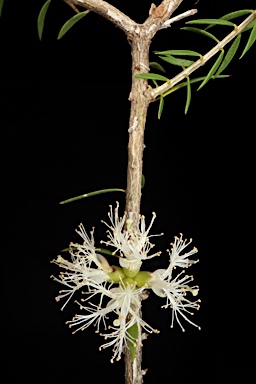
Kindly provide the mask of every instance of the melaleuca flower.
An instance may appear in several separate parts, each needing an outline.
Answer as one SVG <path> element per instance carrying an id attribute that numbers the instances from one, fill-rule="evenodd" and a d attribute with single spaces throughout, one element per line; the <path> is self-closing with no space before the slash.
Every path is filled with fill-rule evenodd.
<path id="1" fill-rule="evenodd" d="M 172 276 L 173 268 L 180 267 L 188 267 L 192 264 L 198 262 L 198 260 L 191 260 L 187 258 L 198 251 L 195 247 L 190 251 L 182 255 L 180 253 L 193 241 L 191 240 L 187 243 L 182 238 L 182 234 L 180 234 L 180 238 L 175 237 L 175 242 L 171 244 L 173 248 L 169 251 L 170 257 L 170 263 L 167 269 L 161 269 L 157 270 L 151 274 L 152 278 L 147 282 L 156 295 L 166 298 L 166 304 L 161 307 L 166 308 L 170 307 L 172 310 L 172 320 L 171 327 L 173 327 L 174 320 L 175 318 L 184 332 L 184 329 L 179 319 L 179 316 L 183 317 L 187 322 L 201 329 L 187 317 L 185 313 L 192 315 L 194 314 L 188 309 L 199 309 L 199 300 L 192 302 L 187 297 L 188 292 L 194 296 L 198 295 L 199 287 L 197 286 L 191 286 L 187 285 L 192 281 L 194 277 L 186 275 L 181 277 L 185 272 L 184 270 L 174 278 Z"/>
<path id="2" fill-rule="evenodd" d="M 67 300 L 61 309 L 63 309 L 75 292 L 85 285 L 90 286 L 93 284 L 101 284 L 101 283 L 109 280 L 108 273 L 112 272 L 112 269 L 109 265 L 105 257 L 95 252 L 93 235 L 93 231 L 91 231 L 91 240 L 87 235 L 82 224 L 80 224 L 78 233 L 84 240 L 83 245 L 71 243 L 70 245 L 71 263 L 60 256 L 55 260 L 51 261 L 54 263 L 67 270 L 60 273 L 59 278 L 52 276 L 54 280 L 59 282 L 68 288 L 60 291 L 60 295 L 56 297 L 56 301 L 58 301 L 62 298 L 68 296 Z M 98 268 L 91 267 L 93 262 Z"/>
<path id="3" fill-rule="evenodd" d="M 173 268 L 178 267 L 185 268 L 192 265 L 196 263 L 200 260 L 192 260 L 188 259 L 188 257 L 198 252 L 197 248 L 194 247 L 191 251 L 188 252 L 181 255 L 181 253 L 187 246 L 191 244 L 192 240 L 191 238 L 189 242 L 188 243 L 186 239 L 184 240 L 182 239 L 183 235 L 181 233 L 179 238 L 175 236 L 175 242 L 170 244 L 172 245 L 171 251 L 167 250 L 170 256 L 170 267 Z"/>
<path id="4" fill-rule="evenodd" d="M 148 235 L 155 219 L 155 213 L 147 229 L 144 216 L 140 216 L 136 227 L 126 214 L 119 218 L 118 213 L 119 203 L 113 212 L 111 205 L 109 214 L 110 225 L 104 222 L 109 228 L 107 232 L 108 241 L 100 241 L 115 248 L 112 254 L 118 258 L 120 266 L 110 266 L 105 257 L 100 254 L 100 249 L 96 248 L 92 230 L 89 237 L 83 226 L 79 226 L 78 234 L 82 237 L 84 243 L 70 243 L 70 249 L 71 261 L 65 260 L 61 255 L 53 262 L 63 269 L 58 278 L 52 277 L 65 286 L 55 300 L 66 298 L 63 308 L 79 288 L 86 288 L 84 293 L 88 297 L 77 302 L 84 314 L 78 314 L 68 323 L 70 327 L 76 327 L 73 333 L 86 329 L 92 324 L 96 327 L 96 331 L 105 338 L 106 342 L 101 348 L 113 347 L 113 356 L 111 361 L 120 359 L 124 346 L 128 346 L 131 351 L 131 346 L 141 345 L 142 339 L 142 329 L 146 333 L 158 332 L 142 319 L 141 308 L 141 301 L 149 296 L 147 291 L 151 290 L 158 296 L 166 300 L 162 308 L 172 308 L 172 315 L 171 328 L 176 320 L 182 329 L 181 318 L 193 325 L 198 326 L 188 318 L 188 314 L 192 314 L 191 310 L 198 309 L 200 300 L 190 301 L 189 295 L 196 296 L 199 290 L 198 286 L 190 285 L 193 280 L 192 276 L 184 275 L 184 270 L 174 278 L 173 273 L 176 267 L 186 268 L 198 261 L 189 258 L 198 251 L 195 247 L 191 251 L 183 252 L 192 241 L 183 240 L 182 236 L 176 237 L 172 247 L 168 252 L 170 256 L 170 262 L 167 269 L 159 269 L 152 273 L 140 270 L 143 261 L 160 254 L 160 252 L 149 254 L 154 245 L 149 240 L 153 235 Z M 89 299 L 98 299 L 98 304 L 92 303 Z M 99 330 L 102 324 L 104 331 Z M 101 250 L 103 254 L 107 250 Z M 81 303 L 86 301 L 86 305 Z"/>
<path id="5" fill-rule="evenodd" d="M 82 315 L 77 315 L 70 321 L 68 321 L 69 327 L 78 326 L 78 328 L 72 333 L 86 329 L 89 325 L 93 324 L 97 327 L 96 332 L 100 332 L 99 326 L 102 321 L 105 329 L 105 333 L 99 333 L 108 341 L 100 347 L 100 350 L 112 346 L 114 353 L 111 362 L 115 359 L 120 360 L 123 348 L 129 342 L 135 345 L 141 344 L 142 340 L 141 329 L 143 329 L 149 333 L 153 332 L 158 333 L 158 331 L 154 329 L 141 318 L 141 301 L 140 297 L 145 287 L 136 289 L 134 285 L 125 284 L 121 281 L 118 287 L 106 289 L 105 285 L 99 285 L 97 292 L 93 293 L 90 297 L 95 294 L 101 294 L 100 303 L 96 305 L 89 302 L 89 305 L 85 306 L 79 303 L 81 310 L 85 310 L 88 314 Z M 129 329 L 136 324 L 137 325 L 138 335 L 136 339 L 129 333 Z M 107 327 L 106 323 L 106 319 L 111 312 L 115 315 L 111 325 Z M 105 297 L 109 299 L 105 307 L 102 307 L 102 303 Z M 88 298 L 83 301 L 88 301 Z"/>
<path id="6" fill-rule="evenodd" d="M 153 235 L 147 236 L 152 226 L 156 216 L 154 212 L 151 222 L 146 230 L 145 217 L 140 214 L 136 230 L 132 225 L 132 221 L 127 218 L 127 213 L 125 212 L 123 216 L 119 218 L 118 213 L 119 203 L 113 212 L 112 206 L 110 206 L 109 218 L 111 223 L 110 225 L 103 221 L 109 229 L 107 232 L 108 242 L 100 241 L 115 248 L 114 254 L 118 252 L 120 257 L 119 260 L 120 266 L 129 270 L 138 272 L 142 264 L 142 261 L 150 259 L 161 254 L 161 252 L 157 252 L 151 255 L 148 255 L 149 252 L 155 245 L 150 243 L 149 238 L 153 236 L 161 236 L 159 235 Z"/>

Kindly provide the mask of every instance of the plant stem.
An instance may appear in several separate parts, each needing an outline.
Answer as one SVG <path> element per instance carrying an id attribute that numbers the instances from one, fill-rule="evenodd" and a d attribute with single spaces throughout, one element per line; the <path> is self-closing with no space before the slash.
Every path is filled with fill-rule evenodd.
<path id="1" fill-rule="evenodd" d="M 149 61 L 149 52 L 150 40 L 145 35 L 142 28 L 138 34 L 134 36 L 131 42 L 132 50 L 132 86 L 129 98 L 131 105 L 129 125 L 128 159 L 127 178 L 126 201 L 126 209 L 129 219 L 133 220 L 132 224 L 136 230 L 137 221 L 140 213 L 141 191 L 142 172 L 144 141 L 144 134 L 147 112 L 149 104 L 149 99 L 144 96 L 147 86 L 147 80 L 143 81 L 134 77 L 135 74 L 148 71 Z M 142 346 L 137 343 L 135 360 L 132 361 L 129 349 L 125 347 L 125 380 L 126 384 L 139 384 L 143 383 L 141 366 L 142 356 Z"/>

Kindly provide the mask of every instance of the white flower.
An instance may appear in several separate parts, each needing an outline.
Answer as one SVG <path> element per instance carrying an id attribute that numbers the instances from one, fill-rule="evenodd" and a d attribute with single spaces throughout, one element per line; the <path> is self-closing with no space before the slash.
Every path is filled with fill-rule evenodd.
<path id="1" fill-rule="evenodd" d="M 100 328 L 101 320 L 105 328 L 105 331 L 109 330 L 109 332 L 99 333 L 108 341 L 100 347 L 100 350 L 112 346 L 114 353 L 111 362 L 115 359 L 120 360 L 124 345 L 127 346 L 127 341 L 135 344 L 142 342 L 141 328 L 150 333 L 154 332 L 158 334 L 158 331 L 154 329 L 140 317 L 141 304 L 141 300 L 140 296 L 145 288 L 145 287 L 137 289 L 129 284 L 125 284 L 121 281 L 119 287 L 107 289 L 102 285 L 98 287 L 98 291 L 94 294 L 100 293 L 101 295 L 100 303 L 97 306 L 89 302 L 90 306 L 84 306 L 80 304 L 80 309 L 85 310 L 89 313 L 85 315 L 76 315 L 72 321 L 68 321 L 69 327 L 80 326 L 72 333 L 86 329 L 89 325 L 94 324 L 97 328 L 96 333 L 100 332 Z M 137 323 L 138 329 L 138 338 L 134 339 L 130 334 L 128 329 Z M 111 313 L 117 316 L 114 320 L 112 325 L 107 327 L 106 322 L 106 316 Z M 102 304 L 104 296 L 110 299 L 105 307 L 102 308 Z"/>
<path id="2" fill-rule="evenodd" d="M 186 244 L 186 240 L 182 240 L 182 233 L 179 238 L 175 237 L 175 241 L 172 245 L 171 253 L 169 250 L 170 258 L 170 263 L 167 269 L 161 269 L 157 270 L 151 274 L 152 278 L 148 283 L 156 295 L 166 298 L 166 303 L 162 308 L 172 308 L 172 320 L 171 327 L 173 327 L 174 319 L 176 319 L 183 332 L 184 330 L 179 319 L 179 316 L 183 317 L 186 321 L 200 329 L 197 325 L 188 318 L 185 313 L 192 315 L 194 314 L 188 309 L 199 309 L 199 305 L 200 299 L 193 302 L 187 299 L 187 294 L 188 292 L 195 296 L 198 294 L 199 288 L 198 286 L 191 286 L 187 285 L 192 281 L 194 277 L 186 275 L 183 277 L 180 276 L 186 271 L 183 270 L 174 280 L 172 277 L 173 268 L 180 267 L 188 267 L 192 264 L 198 262 L 198 260 L 191 260 L 187 258 L 198 251 L 194 248 L 183 255 L 179 254 L 191 243 L 192 239 Z"/>
<path id="3" fill-rule="evenodd" d="M 181 267 L 181 268 L 185 268 L 192 265 L 196 263 L 200 260 L 192 260 L 188 259 L 188 257 L 198 252 L 197 248 L 194 247 L 192 250 L 182 255 L 181 254 L 181 253 L 187 246 L 191 244 L 192 240 L 191 238 L 189 242 L 188 243 L 186 239 L 184 240 L 182 239 L 183 235 L 181 233 L 179 238 L 175 236 L 175 242 L 170 244 L 172 245 L 171 251 L 167 250 L 170 256 L 170 268 Z"/>
<path id="4" fill-rule="evenodd" d="M 59 282 L 67 287 L 66 289 L 60 291 L 60 295 L 55 298 L 58 302 L 61 298 L 68 297 L 61 309 L 63 309 L 76 291 L 86 285 L 91 287 L 96 285 L 96 287 L 109 279 L 108 273 L 112 272 L 112 269 L 109 265 L 106 259 L 95 251 L 93 235 L 93 231 L 91 231 L 91 238 L 88 237 L 82 224 L 80 224 L 78 233 L 84 240 L 83 245 L 71 243 L 70 246 L 70 251 L 72 262 L 66 260 L 60 256 L 52 262 L 67 270 L 65 272 L 61 272 L 58 278 L 51 276 L 54 280 Z M 96 264 L 97 268 L 91 267 L 92 263 Z"/>
<path id="5" fill-rule="evenodd" d="M 172 308 L 172 315 L 171 328 L 175 319 L 184 332 L 180 317 L 197 327 L 187 316 L 194 309 L 198 309 L 200 300 L 190 301 L 186 295 L 197 296 L 199 288 L 194 285 L 188 286 L 193 280 L 192 276 L 184 275 L 184 270 L 175 278 L 171 275 L 176 267 L 185 268 L 199 261 L 188 258 L 197 252 L 196 248 L 182 254 L 183 250 L 192 242 L 176 237 L 170 252 L 170 263 L 167 269 L 159 269 L 152 273 L 140 270 L 143 261 L 160 254 L 161 252 L 148 255 L 153 246 L 148 239 L 154 235 L 148 235 L 156 216 L 154 213 L 147 230 L 144 216 L 140 216 L 136 227 L 126 213 L 119 218 L 118 213 L 119 203 L 113 212 L 111 205 L 109 214 L 110 225 L 104 222 L 109 228 L 107 232 L 108 241 L 103 243 L 114 247 L 118 257 L 121 268 L 117 266 L 111 267 L 106 259 L 96 251 L 92 229 L 90 238 L 81 224 L 77 233 L 83 238 L 83 244 L 70 243 L 71 262 L 66 260 L 61 256 L 52 262 L 64 269 L 57 278 L 53 278 L 65 286 L 56 299 L 66 298 L 63 309 L 76 291 L 83 287 L 88 288 L 84 293 L 88 297 L 82 300 L 86 305 L 76 302 L 85 313 L 77 315 L 68 323 L 70 327 L 76 327 L 74 333 L 80 330 L 84 330 L 92 324 L 96 326 L 96 331 L 107 340 L 99 349 L 113 346 L 113 356 L 111 361 L 120 359 L 124 346 L 140 345 L 142 341 L 142 328 L 146 333 L 158 332 L 141 318 L 141 301 L 148 296 L 146 289 L 151 289 L 157 295 L 167 300 L 163 308 Z M 136 338 L 130 334 L 131 327 L 138 330 Z M 106 326 L 109 316 L 113 317 L 111 325 Z M 98 297 L 97 305 L 88 300 Z M 101 322 L 104 327 L 104 331 L 100 333 Z"/>
<path id="6" fill-rule="evenodd" d="M 110 225 L 103 221 L 110 230 L 107 231 L 107 235 L 110 241 L 101 241 L 101 243 L 112 246 L 117 249 L 112 253 L 120 252 L 119 262 L 121 267 L 126 268 L 132 271 L 140 269 L 143 260 L 147 260 L 160 255 L 160 251 L 149 256 L 148 254 L 154 245 L 150 243 L 149 238 L 153 236 L 161 236 L 159 235 L 152 235 L 148 236 L 149 231 L 151 228 L 156 216 L 154 212 L 151 222 L 146 230 L 145 217 L 140 215 L 139 218 L 137 228 L 134 230 L 132 226 L 132 220 L 127 218 L 127 213 L 125 212 L 123 216 L 119 218 L 118 213 L 119 203 L 113 212 L 112 206 L 110 206 L 109 218 L 110 218 L 111 225 Z"/>

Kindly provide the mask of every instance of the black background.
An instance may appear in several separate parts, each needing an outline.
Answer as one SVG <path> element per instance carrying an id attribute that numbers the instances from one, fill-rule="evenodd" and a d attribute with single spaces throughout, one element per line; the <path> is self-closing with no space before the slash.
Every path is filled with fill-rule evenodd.
<path id="1" fill-rule="evenodd" d="M 100 220 L 107 219 L 108 206 L 118 200 L 123 210 L 125 202 L 124 194 L 118 193 L 100 195 L 67 205 L 58 205 L 59 201 L 95 190 L 114 187 L 125 188 L 126 180 L 129 103 L 128 98 L 131 80 L 130 47 L 123 32 L 98 15 L 89 14 L 60 40 L 56 40 L 60 28 L 74 13 L 66 4 L 56 0 L 49 6 L 42 43 L 37 39 L 36 20 L 44 1 L 6 1 L 0 22 L 1 70 L 0 82 L 2 193 L 2 222 L 4 226 L 2 245 L 2 317 L 2 362 L 11 382 L 69 382 L 98 383 L 109 379 L 113 384 L 125 382 L 123 361 L 111 365 L 111 350 L 97 351 L 103 340 L 90 328 L 74 335 L 64 323 L 72 317 L 77 308 L 71 303 L 63 313 L 54 299 L 60 287 L 49 278 L 59 270 L 49 262 L 72 241 L 79 241 L 74 229 L 82 222 L 88 231 L 94 226 L 97 241 L 106 236 Z M 182 333 L 177 323 L 170 331 L 171 313 L 160 308 L 162 302 L 152 296 L 143 305 L 144 319 L 162 332 L 158 335 L 150 335 L 143 348 L 143 368 L 150 368 L 145 378 L 145 384 L 158 382 L 223 383 L 235 378 L 248 382 L 256 373 L 246 348 L 251 339 L 251 283 L 249 271 L 254 251 L 249 247 L 253 240 L 249 234 L 253 218 L 255 165 L 254 153 L 255 103 L 255 46 L 241 60 L 238 54 L 225 72 L 233 77 L 211 82 L 199 92 L 193 87 L 190 111 L 184 116 L 186 93 L 182 90 L 167 97 L 161 121 L 157 119 L 157 104 L 150 105 L 145 136 L 144 171 L 146 182 L 142 197 L 141 210 L 149 223 L 152 210 L 158 214 L 152 233 L 165 232 L 165 237 L 156 240 L 156 246 L 164 251 L 180 231 L 198 247 L 200 262 L 190 270 L 200 287 L 201 309 L 193 318 L 202 328 L 201 332 L 185 323 L 186 332 Z M 159 31 L 152 43 L 151 50 L 176 49 L 191 49 L 205 53 L 213 44 L 203 37 L 179 30 L 186 21 L 181 21 L 167 30 Z M 195 1 L 185 0 L 175 14 L 197 7 L 199 18 L 215 18 L 235 10 L 255 7 L 255 0 L 225 1 L 200 0 L 195 6 Z M 139 23 L 147 17 L 151 1 L 119 0 L 111 2 Z M 144 267 L 152 270 L 167 265 L 168 255 L 163 251 L 163 256 Z M 228 30 L 224 27 L 218 30 L 220 38 Z M 247 33 L 243 35 L 241 46 L 245 46 Z M 209 64 L 199 73 L 206 74 Z M 150 61 L 156 59 L 151 52 Z"/>

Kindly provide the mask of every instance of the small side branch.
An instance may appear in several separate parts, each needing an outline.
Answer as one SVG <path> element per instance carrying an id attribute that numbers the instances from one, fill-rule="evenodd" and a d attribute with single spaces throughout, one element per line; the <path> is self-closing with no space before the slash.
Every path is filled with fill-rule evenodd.
<path id="1" fill-rule="evenodd" d="M 197 9 L 192 9 L 190 10 L 189 10 L 168 20 L 165 21 L 160 29 L 168 28 L 172 23 L 179 21 L 184 18 L 194 15 L 196 12 L 197 14 Z"/>
<path id="2" fill-rule="evenodd" d="M 74 9 L 74 7 L 79 6 L 85 8 L 98 14 L 104 17 L 110 21 L 117 26 L 126 33 L 132 33 L 136 27 L 136 23 L 130 18 L 122 12 L 117 8 L 105 1 L 99 0 L 63 0 L 66 2 Z"/>
<path id="3" fill-rule="evenodd" d="M 76 13 L 80 13 L 80 12 L 72 2 L 72 0 L 64 0 L 64 2 L 68 4 Z"/>
<path id="4" fill-rule="evenodd" d="M 221 41 L 207 53 L 199 59 L 193 64 L 184 70 L 173 78 L 169 80 L 165 83 L 160 86 L 153 89 L 147 91 L 146 96 L 148 96 L 151 101 L 154 101 L 159 95 L 163 94 L 180 82 L 186 78 L 192 73 L 207 62 L 208 60 L 216 54 L 226 45 L 233 39 L 243 31 L 245 27 L 251 23 L 256 17 L 256 11 L 255 11 L 248 17 L 238 26 L 229 34 Z"/>

